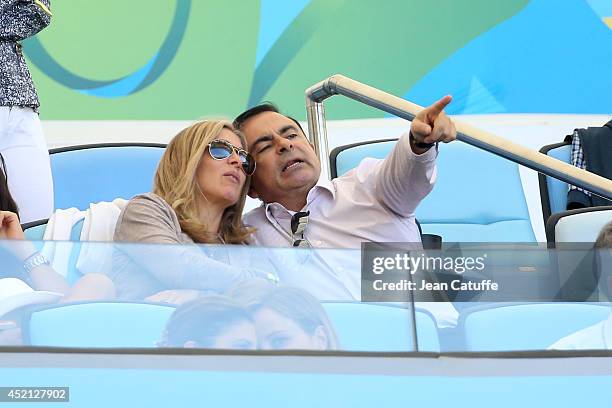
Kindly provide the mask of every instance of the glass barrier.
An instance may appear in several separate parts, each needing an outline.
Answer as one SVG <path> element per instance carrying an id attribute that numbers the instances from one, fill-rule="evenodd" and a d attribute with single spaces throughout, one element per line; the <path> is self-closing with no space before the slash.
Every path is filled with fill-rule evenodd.
<path id="1" fill-rule="evenodd" d="M 389 352 L 419 352 L 607 349 L 612 347 L 612 328 L 609 298 L 612 288 L 612 251 L 583 244 L 568 244 L 554 249 L 535 244 L 445 244 L 440 250 L 425 250 L 405 244 L 365 244 L 361 250 L 343 250 L 300 248 L 267 248 L 221 245 L 151 245 L 116 243 L 0 241 L 0 345 L 46 346 L 88 348 L 192 348 L 245 350 L 295 350 Z"/>

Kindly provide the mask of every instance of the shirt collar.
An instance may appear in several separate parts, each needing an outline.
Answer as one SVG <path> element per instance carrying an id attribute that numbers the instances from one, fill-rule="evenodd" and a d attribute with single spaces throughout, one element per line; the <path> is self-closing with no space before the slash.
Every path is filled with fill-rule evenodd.
<path id="1" fill-rule="evenodd" d="M 335 186 L 333 182 L 330 180 L 324 175 L 319 178 L 319 179 L 317 183 L 309 193 L 309 197 L 312 195 L 315 190 L 322 189 L 329 191 L 332 195 L 333 198 L 335 198 L 336 192 Z"/>
<path id="2" fill-rule="evenodd" d="M 335 200 L 336 191 L 334 183 L 325 176 L 321 176 L 318 181 L 315 185 L 309 192 L 307 196 L 307 206 L 314 198 L 318 192 L 322 191 L 328 191 L 332 196 Z M 292 215 L 294 213 L 284 208 L 281 204 L 275 202 L 273 203 L 264 203 L 262 204 L 266 217 L 270 220 L 270 213 L 274 208 L 281 209 Z"/>

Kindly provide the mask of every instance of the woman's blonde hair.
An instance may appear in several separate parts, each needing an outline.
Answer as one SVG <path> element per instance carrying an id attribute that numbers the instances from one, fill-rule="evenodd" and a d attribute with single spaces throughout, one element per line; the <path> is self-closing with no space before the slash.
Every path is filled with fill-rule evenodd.
<path id="1" fill-rule="evenodd" d="M 207 225 L 201 222 L 199 215 L 198 198 L 204 194 L 197 183 L 196 174 L 201 160 L 210 142 L 217 138 L 223 129 L 228 129 L 239 137 L 243 146 L 247 146 L 245 139 L 241 133 L 236 131 L 230 122 L 222 120 L 211 120 L 198 122 L 184 129 L 175 136 L 168 145 L 161 159 L 155 175 L 153 192 L 163 198 L 176 212 L 182 230 L 196 242 L 201 243 L 210 243 L 247 244 L 253 230 L 244 226 L 242 222 L 242 214 L 251 176 L 247 176 L 238 200 L 235 204 L 227 208 L 222 215 L 218 233 L 207 232 Z"/>

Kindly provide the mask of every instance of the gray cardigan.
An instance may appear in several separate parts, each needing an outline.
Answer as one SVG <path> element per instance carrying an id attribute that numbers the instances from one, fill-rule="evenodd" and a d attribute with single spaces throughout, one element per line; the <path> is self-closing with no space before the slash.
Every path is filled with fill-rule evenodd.
<path id="1" fill-rule="evenodd" d="M 222 293 L 240 280 L 256 277 L 274 278 L 275 274 L 255 269 L 251 265 L 254 249 L 239 245 L 195 245 L 192 239 L 182 231 L 176 214 L 169 204 L 160 197 L 151 192 L 133 197 L 119 216 L 114 236 L 114 241 L 139 243 L 130 245 L 117 245 L 113 259 L 113 268 L 109 275 L 115 284 L 118 297 L 124 299 L 139 300 L 163 290 L 176 289 L 194 289 L 206 292 Z"/>

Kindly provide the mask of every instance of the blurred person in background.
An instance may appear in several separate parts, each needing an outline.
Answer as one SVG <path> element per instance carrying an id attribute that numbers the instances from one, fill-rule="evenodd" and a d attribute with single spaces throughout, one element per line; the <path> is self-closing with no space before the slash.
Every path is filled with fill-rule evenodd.
<path id="1" fill-rule="evenodd" d="M 244 308 L 228 297 L 209 295 L 180 305 L 173 313 L 170 318 L 158 346 L 163 347 L 222 349 L 239 349 L 246 350 L 257 349 L 257 337 L 255 327 L 251 317 Z"/>
<path id="2" fill-rule="evenodd" d="M 228 295 L 246 307 L 252 317 L 257 333 L 259 348 L 274 350 L 286 349 L 297 350 L 336 350 L 340 348 L 339 342 L 334 328 L 325 310 L 317 299 L 304 290 L 294 287 L 279 285 L 273 285 L 260 279 L 254 279 L 240 283 L 229 291 Z"/>

